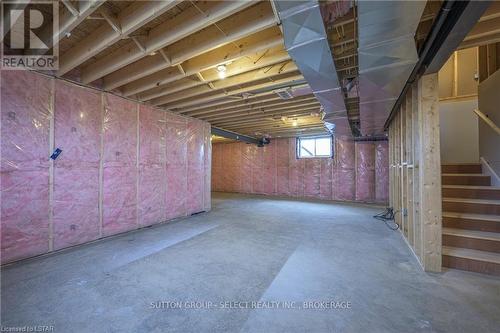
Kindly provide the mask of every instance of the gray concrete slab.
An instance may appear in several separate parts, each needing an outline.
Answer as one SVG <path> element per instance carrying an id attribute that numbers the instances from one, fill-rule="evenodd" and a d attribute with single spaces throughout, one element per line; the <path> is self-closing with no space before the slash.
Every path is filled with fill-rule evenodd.
<path id="1" fill-rule="evenodd" d="M 3 327 L 42 325 L 54 326 L 54 332 L 498 332 L 500 328 L 500 278 L 452 270 L 439 274 L 424 273 L 400 235 L 372 217 L 381 208 L 355 204 L 297 200 L 259 196 L 214 193 L 212 212 L 121 235 L 4 267 L 1 272 L 1 311 Z"/>

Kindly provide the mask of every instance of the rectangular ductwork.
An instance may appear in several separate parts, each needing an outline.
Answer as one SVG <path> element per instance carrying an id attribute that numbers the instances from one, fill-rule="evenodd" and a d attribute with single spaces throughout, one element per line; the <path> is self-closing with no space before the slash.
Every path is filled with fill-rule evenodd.
<path id="1" fill-rule="evenodd" d="M 426 1 L 358 1 L 359 60 L 360 123 L 362 134 L 370 136 L 382 134 L 384 127 L 384 123 L 418 60 L 417 50 L 415 45 L 414 36 L 426 4 Z"/>
<path id="2" fill-rule="evenodd" d="M 330 130 L 341 135 L 351 135 L 345 104 L 327 37 L 325 28 L 318 1 L 286 1 L 274 0 L 274 7 L 280 20 L 284 39 L 285 48 L 306 80 L 315 96 L 321 104 L 323 109 L 325 126 Z"/>

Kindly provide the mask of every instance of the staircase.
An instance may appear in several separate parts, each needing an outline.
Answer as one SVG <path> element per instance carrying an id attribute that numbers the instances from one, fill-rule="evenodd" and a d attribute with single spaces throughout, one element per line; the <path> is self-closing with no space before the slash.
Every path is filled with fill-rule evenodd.
<path id="1" fill-rule="evenodd" d="M 500 188 L 491 186 L 490 177 L 482 173 L 481 164 L 443 164 L 442 169 L 442 203 L 443 213 L 442 218 L 443 224 L 442 235 L 443 251 L 442 249 L 443 266 L 453 268 L 500 276 Z"/>

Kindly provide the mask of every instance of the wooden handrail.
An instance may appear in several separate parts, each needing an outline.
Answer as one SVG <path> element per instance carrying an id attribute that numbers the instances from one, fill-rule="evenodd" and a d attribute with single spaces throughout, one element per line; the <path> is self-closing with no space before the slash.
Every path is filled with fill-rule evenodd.
<path id="1" fill-rule="evenodd" d="M 499 135 L 500 135 L 500 129 L 494 122 L 478 109 L 474 109 L 474 112 L 487 124 Z"/>

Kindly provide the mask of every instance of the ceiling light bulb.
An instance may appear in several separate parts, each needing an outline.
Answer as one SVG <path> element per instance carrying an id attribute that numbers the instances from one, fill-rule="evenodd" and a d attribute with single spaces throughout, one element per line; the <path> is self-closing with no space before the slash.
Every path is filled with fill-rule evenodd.
<path id="1" fill-rule="evenodd" d="M 226 77 L 226 71 L 227 69 L 225 65 L 218 65 L 217 68 L 219 78 L 223 79 L 224 78 Z"/>
<path id="2" fill-rule="evenodd" d="M 298 124 L 297 120 L 294 120 L 292 123 L 292 124 L 295 128 Z"/>

